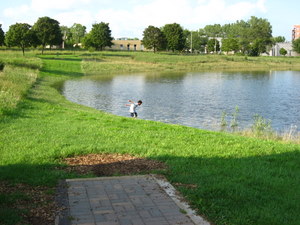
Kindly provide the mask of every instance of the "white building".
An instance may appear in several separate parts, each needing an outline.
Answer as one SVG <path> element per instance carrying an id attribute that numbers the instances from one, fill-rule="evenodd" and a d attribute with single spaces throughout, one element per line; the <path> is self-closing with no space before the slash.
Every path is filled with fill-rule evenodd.
<path id="1" fill-rule="evenodd" d="M 292 42 L 284 42 L 280 43 L 276 43 L 272 48 L 270 51 L 269 55 L 272 56 L 281 56 L 280 51 L 281 48 L 284 48 L 287 52 L 286 56 L 300 56 L 297 52 L 293 51 Z"/>

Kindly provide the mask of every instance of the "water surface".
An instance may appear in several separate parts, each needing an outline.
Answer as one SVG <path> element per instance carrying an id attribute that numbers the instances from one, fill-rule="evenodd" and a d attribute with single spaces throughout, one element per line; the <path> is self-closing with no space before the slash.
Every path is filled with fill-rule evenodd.
<path id="1" fill-rule="evenodd" d="M 272 121 L 272 127 L 280 131 L 287 129 L 292 125 L 300 126 L 300 72 L 296 71 L 273 71 L 269 72 L 216 72 L 145 74 L 118 75 L 105 77 L 101 76 L 66 81 L 63 88 L 63 94 L 71 101 L 121 116 L 129 116 L 129 108 L 125 106 L 129 98 L 135 101 L 142 99 L 144 104 L 138 109 L 138 116 L 143 119 L 152 120 L 212 130 L 219 130 L 222 112 L 228 112 L 227 120 L 229 124 L 232 118 L 231 114 L 235 111 L 235 107 L 238 106 L 240 111 L 238 115 L 239 128 L 248 128 L 253 122 L 253 117 L 256 113 Z"/>

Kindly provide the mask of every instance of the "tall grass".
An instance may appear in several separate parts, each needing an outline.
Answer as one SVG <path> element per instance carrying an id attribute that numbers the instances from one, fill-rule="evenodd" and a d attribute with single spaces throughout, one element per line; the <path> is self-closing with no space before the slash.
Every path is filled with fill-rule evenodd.
<path id="1" fill-rule="evenodd" d="M 36 80 L 38 75 L 38 70 L 41 66 L 41 60 L 35 57 L 23 57 L 20 55 L 13 52 L 5 52 L 5 54 L 0 54 L 1 59 L 5 64 L 4 70 L 0 72 L 0 116 L 8 113 L 13 111 L 17 106 L 20 101 L 26 94 L 28 90 Z"/>
<path id="2" fill-rule="evenodd" d="M 165 53 L 137 52 L 102 52 L 100 53 L 91 53 L 82 55 L 84 60 L 82 64 L 83 70 L 88 74 L 107 74 L 135 72 L 173 71 L 192 71 L 215 70 L 215 71 L 226 70 L 232 71 L 237 70 L 292 70 L 300 70 L 300 62 L 299 58 L 277 57 L 253 57 L 235 56 L 213 55 L 177 55 Z"/>

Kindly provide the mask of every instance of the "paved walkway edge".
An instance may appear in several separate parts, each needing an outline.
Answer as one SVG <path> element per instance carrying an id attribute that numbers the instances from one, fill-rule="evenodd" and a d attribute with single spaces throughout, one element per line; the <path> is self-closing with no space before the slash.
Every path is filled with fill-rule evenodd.
<path id="1" fill-rule="evenodd" d="M 153 177 L 160 186 L 172 199 L 178 206 L 180 208 L 185 211 L 187 216 L 189 216 L 194 223 L 198 225 L 210 225 L 210 223 L 205 220 L 205 219 L 198 215 L 197 214 L 195 210 L 191 209 L 189 205 L 184 201 L 180 200 L 183 198 L 177 194 L 178 192 L 167 180 L 158 178 L 154 175 L 149 175 Z"/>
<path id="2" fill-rule="evenodd" d="M 62 194 L 59 197 L 61 198 L 62 196 L 66 197 L 66 188 L 68 188 L 67 182 L 75 182 L 104 180 L 108 180 L 132 178 L 149 178 L 155 181 L 159 186 L 175 203 L 178 207 L 184 211 L 186 216 L 190 218 L 192 222 L 198 225 L 210 225 L 210 223 L 196 213 L 196 211 L 192 209 L 191 208 L 180 194 L 176 190 L 163 176 L 159 175 L 137 175 L 133 176 L 127 176 L 105 177 L 83 178 L 71 179 L 67 179 L 64 181 L 62 186 L 63 188 Z M 66 218 L 69 213 L 69 207 L 66 202 L 68 201 L 64 198 L 64 204 L 63 205 L 65 209 L 61 213 L 61 215 L 58 215 L 55 222 L 55 225 L 70 225 L 71 223 Z"/>

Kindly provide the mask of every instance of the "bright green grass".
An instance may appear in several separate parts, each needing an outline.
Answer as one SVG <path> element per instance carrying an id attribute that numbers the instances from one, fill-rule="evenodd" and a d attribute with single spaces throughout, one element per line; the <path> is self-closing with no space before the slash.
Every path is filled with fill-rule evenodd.
<path id="1" fill-rule="evenodd" d="M 12 182 L 22 182 L 34 185 L 55 185 L 59 179 L 76 176 L 55 168 L 62 166 L 61 161 L 64 157 L 92 153 L 128 153 L 164 161 L 170 168 L 165 174 L 172 183 L 192 184 L 198 185 L 195 189 L 180 186 L 179 189 L 199 212 L 215 224 L 270 224 L 274 225 L 288 224 L 295 225 L 300 223 L 300 146 L 295 144 L 287 144 L 237 136 L 230 134 L 207 131 L 176 125 L 171 125 L 150 121 L 120 117 L 112 115 L 69 102 L 56 89 L 63 80 L 82 76 L 80 56 L 42 56 L 43 66 L 39 80 L 19 107 L 17 112 L 1 119 L 0 124 L 0 180 L 6 180 Z"/>

